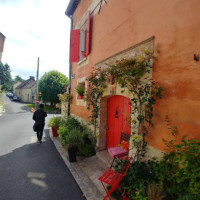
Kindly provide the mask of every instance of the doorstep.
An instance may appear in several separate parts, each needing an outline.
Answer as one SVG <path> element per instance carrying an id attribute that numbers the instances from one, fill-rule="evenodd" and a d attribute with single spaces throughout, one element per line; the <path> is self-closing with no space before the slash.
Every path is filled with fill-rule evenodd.
<path id="1" fill-rule="evenodd" d="M 87 200 L 102 200 L 103 198 L 106 194 L 101 183 L 98 179 L 110 166 L 111 161 L 112 163 L 112 158 L 108 153 L 107 151 L 103 151 L 99 152 L 94 156 L 90 157 L 79 157 L 77 158 L 77 162 L 71 163 L 70 163 L 68 158 L 67 147 L 63 146 L 59 137 L 54 137 L 53 138 L 51 129 L 49 129 L 49 134 L 57 149 L 76 181 L 83 193 Z"/>

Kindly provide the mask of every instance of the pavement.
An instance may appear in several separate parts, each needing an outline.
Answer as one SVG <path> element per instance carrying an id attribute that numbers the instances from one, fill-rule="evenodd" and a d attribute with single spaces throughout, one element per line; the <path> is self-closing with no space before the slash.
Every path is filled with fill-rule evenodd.
<path id="1" fill-rule="evenodd" d="M 49 129 L 50 137 L 61 156 L 79 186 L 87 200 L 102 200 L 103 198 L 106 194 L 99 180 L 98 179 L 109 167 L 112 160 L 111 156 L 109 155 L 107 151 L 103 151 L 99 152 L 94 156 L 90 157 L 79 157 L 77 158 L 77 162 L 71 163 L 69 162 L 67 150 L 66 146 L 63 146 L 59 137 L 53 137 L 51 129 Z M 4 111 L 4 107 L 0 97 L 0 117 Z"/>
<path id="2" fill-rule="evenodd" d="M 102 186 L 100 181 L 98 179 L 109 167 L 112 160 L 111 156 L 109 155 L 107 151 L 103 151 L 99 152 L 94 156 L 90 157 L 79 157 L 77 158 L 77 162 L 71 163 L 70 163 L 68 158 L 67 147 L 63 146 L 59 137 L 54 137 L 53 138 L 52 133 L 50 128 L 50 136 L 56 147 L 61 156 L 71 172 L 77 183 L 87 199 L 88 200 L 102 200 L 105 195 L 106 195 L 105 191 Z"/>

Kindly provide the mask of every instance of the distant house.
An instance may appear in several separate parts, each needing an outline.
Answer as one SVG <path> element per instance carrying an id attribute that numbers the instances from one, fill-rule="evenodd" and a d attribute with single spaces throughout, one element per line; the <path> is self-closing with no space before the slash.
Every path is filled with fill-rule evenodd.
<path id="1" fill-rule="evenodd" d="M 22 82 L 19 81 L 13 84 L 13 93 L 16 94 L 16 89 Z"/>
<path id="2" fill-rule="evenodd" d="M 36 82 L 34 77 L 33 76 L 29 76 L 31 77 L 27 80 L 21 83 L 21 84 L 16 87 L 14 92 L 21 100 L 21 101 L 29 103 L 33 103 L 34 99 L 34 95 L 36 90 Z"/>
<path id="3" fill-rule="evenodd" d="M 4 49 L 4 42 L 6 37 L 0 32 L 0 61 L 1 61 L 3 49 Z"/>

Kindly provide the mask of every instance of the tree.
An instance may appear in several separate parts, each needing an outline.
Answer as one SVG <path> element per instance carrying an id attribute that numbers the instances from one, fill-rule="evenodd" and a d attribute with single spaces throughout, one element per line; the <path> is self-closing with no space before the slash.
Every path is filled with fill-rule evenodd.
<path id="1" fill-rule="evenodd" d="M 60 72 L 53 70 L 49 72 L 48 72 L 43 75 L 39 81 L 38 88 L 39 86 L 39 92 L 43 93 L 42 94 L 42 98 L 45 103 L 50 102 L 52 106 L 55 106 L 56 103 L 60 102 L 58 96 L 58 94 L 61 94 L 65 92 L 65 87 L 68 83 L 68 78 Z"/>
<path id="2" fill-rule="evenodd" d="M 23 79 L 18 75 L 16 77 L 15 75 L 14 83 L 17 83 L 18 81 L 23 82 L 25 80 Z"/>
<path id="3" fill-rule="evenodd" d="M 13 80 L 12 80 L 10 67 L 6 62 L 5 66 L 4 64 L 0 62 L 0 85 L 2 85 L 2 89 L 11 90 L 12 90 Z"/>
<path id="4" fill-rule="evenodd" d="M 0 76 L 1 84 L 5 84 L 3 83 L 8 80 L 8 76 L 7 78 L 8 75 L 8 71 L 9 73 L 10 71 L 9 65 L 5 64 L 4 66 L 4 64 L 0 62 Z"/>

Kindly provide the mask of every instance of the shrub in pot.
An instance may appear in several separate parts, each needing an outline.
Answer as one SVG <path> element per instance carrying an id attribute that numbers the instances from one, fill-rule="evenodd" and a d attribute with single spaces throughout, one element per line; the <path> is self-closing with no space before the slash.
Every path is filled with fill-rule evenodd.
<path id="1" fill-rule="evenodd" d="M 57 131 L 61 123 L 61 117 L 60 116 L 58 117 L 53 117 L 49 119 L 48 123 L 48 127 L 51 127 L 52 129 L 53 137 L 57 137 L 58 136 L 58 132 Z"/>
<path id="2" fill-rule="evenodd" d="M 76 159 L 79 145 L 83 143 L 83 135 L 80 129 L 74 128 L 69 131 L 67 127 L 60 127 L 58 131 L 59 135 L 61 135 L 62 139 L 62 143 L 66 145 L 67 145 L 68 149 L 69 161 L 72 162 L 76 162 Z"/>
<path id="3" fill-rule="evenodd" d="M 63 144 L 67 144 L 68 146 L 69 141 L 68 141 L 71 136 L 70 134 L 72 134 L 72 130 L 76 129 L 77 132 L 78 130 L 79 139 L 82 141 L 77 145 L 78 147 L 78 155 L 85 156 L 91 156 L 95 154 L 97 152 L 95 151 L 96 143 L 97 139 L 95 135 L 94 136 L 91 130 L 88 126 L 84 125 L 81 123 L 75 118 L 71 116 L 67 117 L 69 118 L 63 119 L 62 118 L 61 124 L 58 131 L 59 135 L 60 138 Z M 77 142 L 77 139 L 76 140 Z"/>
<path id="4" fill-rule="evenodd" d="M 83 126 L 81 124 L 78 120 L 71 116 L 70 116 L 67 118 L 62 119 L 58 132 L 59 132 L 59 136 L 63 144 L 65 144 L 66 137 L 68 134 L 69 133 L 70 133 L 72 129 L 77 128 L 75 129 L 80 129 L 81 131 L 83 130 Z"/>
<path id="5" fill-rule="evenodd" d="M 62 120 L 60 126 L 65 127 L 63 126 L 67 127 L 67 128 L 70 132 L 72 128 L 73 129 L 76 128 L 81 130 L 82 131 L 83 130 L 83 126 L 81 124 L 78 120 L 71 116 L 68 117 L 63 119 Z"/>

